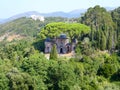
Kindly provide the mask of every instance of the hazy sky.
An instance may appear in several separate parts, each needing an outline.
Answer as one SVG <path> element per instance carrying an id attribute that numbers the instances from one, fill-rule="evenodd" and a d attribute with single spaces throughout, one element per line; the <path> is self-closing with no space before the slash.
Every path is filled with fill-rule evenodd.
<path id="1" fill-rule="evenodd" d="M 28 11 L 37 11 L 41 13 L 45 13 L 49 12 L 60 11 L 68 12 L 73 10 L 75 9 L 79 9 L 93 7 L 96 5 L 99 5 L 104 7 L 108 6 L 106 7 L 116 7 L 120 6 L 120 0 L 1 0 L 0 3 L 0 18 L 7 18 L 13 15 L 21 13 Z"/>

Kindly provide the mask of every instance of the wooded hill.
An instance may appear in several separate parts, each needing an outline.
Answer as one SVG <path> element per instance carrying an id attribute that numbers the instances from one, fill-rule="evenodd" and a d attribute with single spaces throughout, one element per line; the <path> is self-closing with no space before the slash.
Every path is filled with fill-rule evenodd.
<path id="1" fill-rule="evenodd" d="M 22 17 L 24 18 L 20 18 L 7 23 L 3 24 L 0 25 L 0 38 L 5 39 L 10 36 L 15 35 L 20 35 L 22 37 L 36 37 L 39 32 L 40 32 L 41 28 L 43 28 L 47 23 L 54 22 L 64 22 L 68 20 L 66 18 L 58 17 L 49 17 L 45 18 L 45 20 L 46 21 L 42 22 L 38 20 L 36 21 L 31 18 Z"/>
<path id="2" fill-rule="evenodd" d="M 0 43 L 0 89 L 3 90 L 120 90 L 120 17 L 120 7 L 112 11 L 106 11 L 104 7 L 96 6 L 92 8 L 89 8 L 83 16 L 79 18 L 71 19 L 70 21 L 63 18 L 46 18 L 46 22 L 35 21 L 29 18 L 21 18 L 11 22 L 1 25 L 0 26 L 0 34 L 2 35 L 6 33 L 12 33 L 29 36 L 33 38 L 34 37 L 36 38 L 32 39 L 27 38 L 10 42 L 5 42 L 5 40 Z M 71 38 L 69 39 L 77 38 L 78 42 L 75 52 L 77 54 L 72 58 L 57 57 L 56 47 L 52 48 L 51 56 L 50 60 L 46 59 L 43 52 L 44 48 L 44 40 L 47 36 L 53 38 L 57 36 L 62 33 L 66 34 Z"/>

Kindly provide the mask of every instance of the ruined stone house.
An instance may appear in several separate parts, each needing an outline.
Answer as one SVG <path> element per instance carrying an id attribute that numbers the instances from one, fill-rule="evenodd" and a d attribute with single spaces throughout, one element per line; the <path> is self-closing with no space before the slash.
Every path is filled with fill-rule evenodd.
<path id="1" fill-rule="evenodd" d="M 56 45 L 56 47 L 59 54 L 64 54 L 69 53 L 75 50 L 76 44 L 77 44 L 77 40 L 75 39 L 70 42 L 68 36 L 67 38 L 66 34 L 62 34 L 58 37 L 53 39 L 49 38 L 46 38 L 45 43 L 45 53 L 50 53 L 52 48 L 55 43 Z"/>

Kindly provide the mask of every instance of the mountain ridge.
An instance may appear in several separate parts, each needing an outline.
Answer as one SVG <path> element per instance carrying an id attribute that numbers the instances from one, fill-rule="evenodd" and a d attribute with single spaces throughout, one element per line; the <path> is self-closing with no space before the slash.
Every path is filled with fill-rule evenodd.
<path id="1" fill-rule="evenodd" d="M 0 18 L 0 24 L 1 24 L 17 19 L 23 17 L 30 17 L 32 15 L 38 15 L 46 17 L 58 17 L 71 18 L 77 18 L 81 16 L 81 15 L 87 11 L 87 9 L 76 9 L 74 10 L 73 10 L 69 12 L 58 11 L 54 12 L 46 13 L 40 13 L 36 11 L 31 11 L 25 12 L 11 16 L 11 17 L 4 19 Z M 115 9 L 115 7 L 104 7 L 109 11 Z"/>
<path id="2" fill-rule="evenodd" d="M 78 10 L 73 10 L 69 12 L 58 11 L 54 12 L 46 13 L 40 13 L 36 11 L 30 11 L 18 14 L 12 16 L 6 19 L 0 19 L 0 24 L 2 24 L 13 20 L 16 19 L 23 17 L 30 17 L 32 15 L 38 15 L 46 17 L 59 17 L 70 18 L 74 18 L 81 17 L 79 16 L 87 10 L 88 9 L 76 9 Z"/>

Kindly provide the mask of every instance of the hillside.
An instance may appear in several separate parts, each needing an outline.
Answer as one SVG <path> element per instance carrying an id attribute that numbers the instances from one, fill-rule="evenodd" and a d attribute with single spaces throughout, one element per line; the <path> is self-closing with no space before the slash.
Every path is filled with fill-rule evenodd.
<path id="1" fill-rule="evenodd" d="M 13 39 L 18 39 L 26 37 L 34 37 L 36 36 L 39 31 L 40 33 L 41 28 L 47 24 L 47 23 L 54 22 L 63 22 L 68 20 L 66 18 L 56 17 L 49 17 L 45 18 L 45 20 L 46 21 L 42 22 L 38 20 L 36 21 L 30 18 L 23 17 L 18 19 L 17 19 L 7 23 L 3 24 L 0 25 L 0 41 L 4 40 L 5 39 L 9 41 L 11 41 Z"/>
<path id="2" fill-rule="evenodd" d="M 1 40 L 0 45 L 0 90 L 120 90 L 120 18 L 119 20 L 120 14 L 120 8 L 117 8 L 110 13 L 104 8 L 97 5 L 97 6 L 88 9 L 86 13 L 82 17 L 70 20 L 66 18 L 56 17 L 46 17 L 44 23 L 37 19 L 36 21 L 30 18 L 25 18 L 25 17 L 17 19 L 8 23 L 0 25 L 0 36 Z M 61 34 L 63 34 L 61 38 L 55 38 Z M 67 51 L 67 55 L 63 52 L 63 48 Z M 73 49 L 70 54 L 70 49 L 73 44 Z M 47 49 L 47 53 L 45 56 L 45 49 Z M 56 41 L 60 41 L 57 44 Z M 11 41 L 9 43 L 6 41 Z M 50 58 L 48 57 L 50 54 Z"/>

